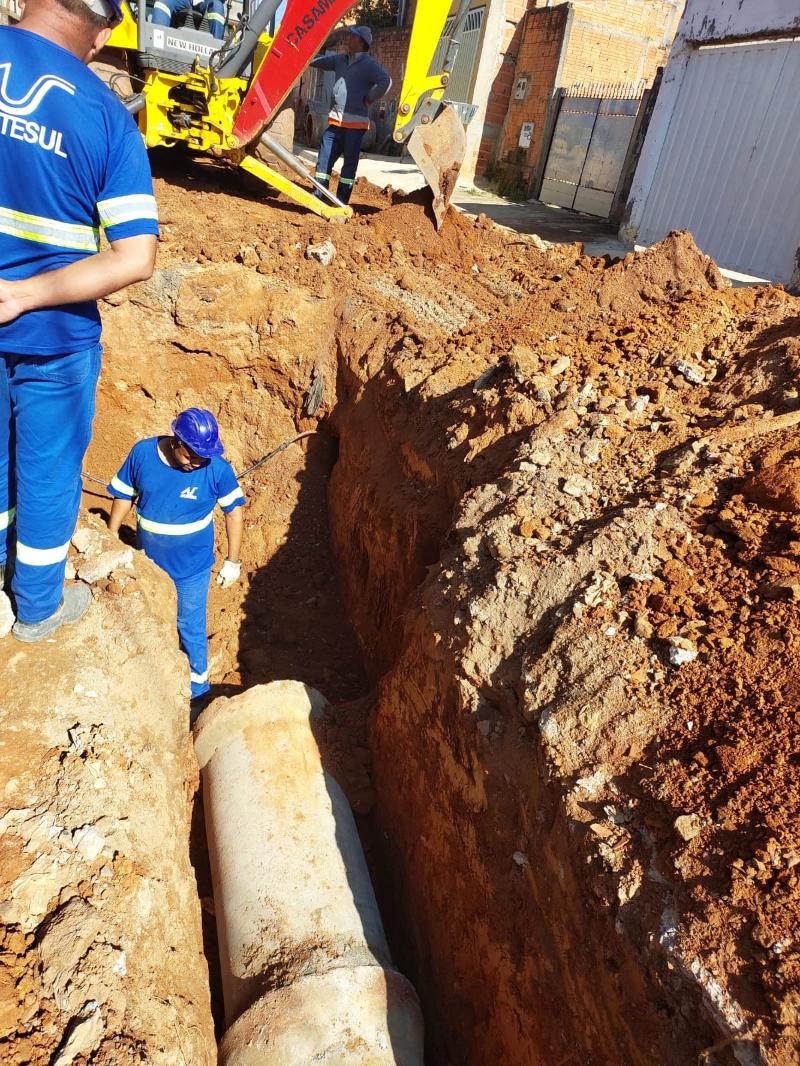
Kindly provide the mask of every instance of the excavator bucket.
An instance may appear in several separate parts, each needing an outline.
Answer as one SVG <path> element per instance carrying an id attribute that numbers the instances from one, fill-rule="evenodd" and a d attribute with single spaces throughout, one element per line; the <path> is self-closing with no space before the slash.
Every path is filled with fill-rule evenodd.
<path id="1" fill-rule="evenodd" d="M 408 150 L 424 177 L 433 194 L 433 208 L 437 229 L 441 228 L 463 162 L 466 146 L 466 139 L 463 125 L 455 109 L 445 104 L 432 122 L 425 124 L 420 123 L 413 131 L 408 141 Z"/>

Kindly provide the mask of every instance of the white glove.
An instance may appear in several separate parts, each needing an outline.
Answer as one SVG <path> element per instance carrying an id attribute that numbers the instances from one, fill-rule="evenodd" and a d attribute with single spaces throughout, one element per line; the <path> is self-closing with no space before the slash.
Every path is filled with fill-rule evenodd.
<path id="1" fill-rule="evenodd" d="M 241 573 L 241 563 L 226 559 L 223 563 L 217 577 L 217 584 L 224 588 L 230 587 L 239 580 Z"/>

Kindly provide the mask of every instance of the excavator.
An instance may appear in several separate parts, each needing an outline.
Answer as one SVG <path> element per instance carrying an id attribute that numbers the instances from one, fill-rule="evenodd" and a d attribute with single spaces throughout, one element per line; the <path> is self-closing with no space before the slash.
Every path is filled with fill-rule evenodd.
<path id="1" fill-rule="evenodd" d="M 289 0 L 276 29 L 275 22 L 282 0 L 244 0 L 238 25 L 231 25 L 229 0 L 223 41 L 211 35 L 206 21 L 186 12 L 184 26 L 158 26 L 147 20 L 153 0 L 125 0 L 122 21 L 114 28 L 108 43 L 117 72 L 107 80 L 137 121 L 147 147 L 183 145 L 192 152 L 209 154 L 245 171 L 310 210 L 328 219 L 344 221 L 353 212 L 318 182 L 270 128 L 293 87 L 339 21 L 355 6 L 356 0 Z M 419 0 L 414 18 L 405 73 L 392 135 L 397 144 L 404 144 L 433 192 L 433 210 L 438 228 L 442 222 L 465 154 L 465 131 L 457 109 L 443 101 L 471 0 L 461 0 L 438 70 L 430 70 L 450 12 L 451 0 Z"/>

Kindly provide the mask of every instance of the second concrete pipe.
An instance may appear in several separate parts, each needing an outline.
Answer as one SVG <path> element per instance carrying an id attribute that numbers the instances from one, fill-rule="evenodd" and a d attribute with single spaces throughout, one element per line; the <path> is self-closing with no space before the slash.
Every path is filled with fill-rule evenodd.
<path id="1" fill-rule="evenodd" d="M 393 967 L 372 885 L 349 804 L 335 779 L 324 771 L 311 720 L 324 714 L 326 704 L 320 693 L 297 682 L 281 681 L 255 687 L 236 697 L 218 700 L 202 715 L 194 741 L 200 767 L 218 927 L 227 1031 L 220 1048 L 220 1066 L 294 1066 L 323 1060 L 329 1066 L 423 1066 L 421 1012 L 412 986 Z"/>

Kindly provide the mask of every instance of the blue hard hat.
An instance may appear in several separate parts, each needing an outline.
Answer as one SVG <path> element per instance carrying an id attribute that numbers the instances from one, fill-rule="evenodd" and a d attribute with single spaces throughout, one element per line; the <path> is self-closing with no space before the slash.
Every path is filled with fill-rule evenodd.
<path id="1" fill-rule="evenodd" d="M 200 457 L 209 459 L 223 454 L 224 446 L 220 439 L 217 421 L 210 411 L 197 408 L 190 408 L 181 412 L 173 422 L 171 428 L 176 437 Z"/>

